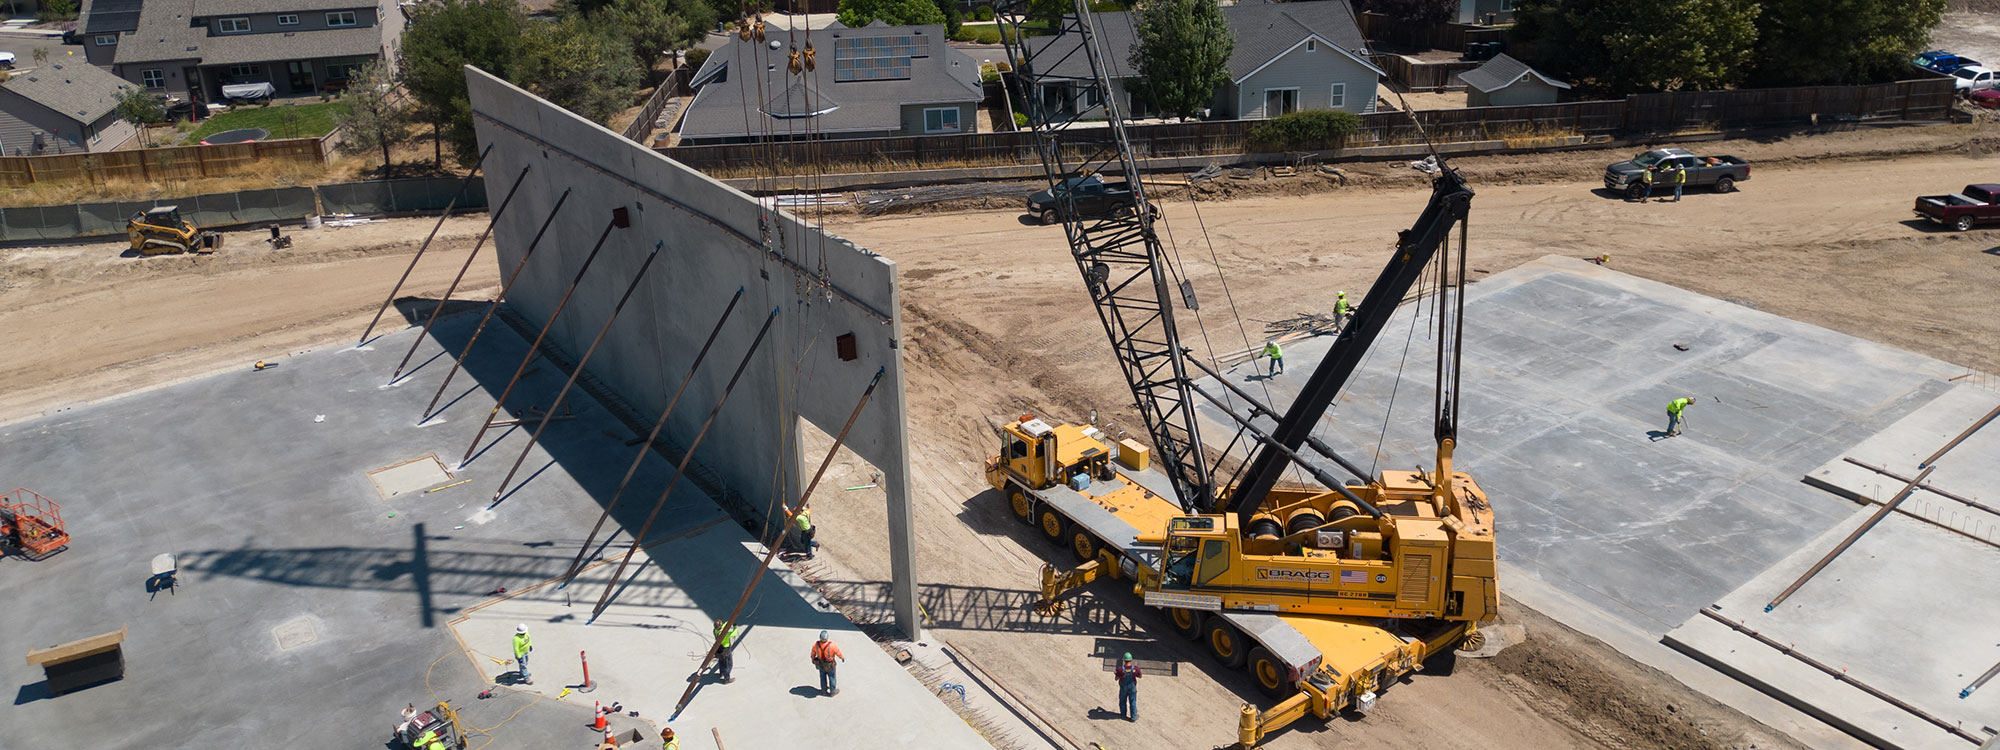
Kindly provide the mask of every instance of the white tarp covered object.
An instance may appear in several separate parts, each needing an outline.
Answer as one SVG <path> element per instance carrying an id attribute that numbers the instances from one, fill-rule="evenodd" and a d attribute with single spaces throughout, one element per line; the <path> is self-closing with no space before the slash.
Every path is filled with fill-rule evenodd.
<path id="1" fill-rule="evenodd" d="M 267 81 L 258 83 L 228 84 L 222 86 L 223 96 L 228 99 L 256 99 L 272 97 L 275 93 L 275 86 Z"/>

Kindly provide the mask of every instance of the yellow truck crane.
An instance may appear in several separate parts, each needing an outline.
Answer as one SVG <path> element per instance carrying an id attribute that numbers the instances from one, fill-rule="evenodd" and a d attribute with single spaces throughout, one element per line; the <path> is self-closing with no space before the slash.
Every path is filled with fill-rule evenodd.
<path id="1" fill-rule="evenodd" d="M 1039 611 L 1054 614 L 1064 593 L 1103 575 L 1128 580 L 1147 605 L 1162 609 L 1173 628 L 1231 668 L 1248 668 L 1258 689 L 1279 702 L 1266 710 L 1244 705 L 1236 738 L 1247 749 L 1297 718 L 1371 709 L 1380 691 L 1433 658 L 1479 640 L 1477 628 L 1497 615 L 1493 514 L 1486 496 L 1469 475 L 1454 471 L 1466 258 L 1464 224 L 1473 192 L 1441 158 L 1429 202 L 1410 230 L 1400 233 L 1388 263 L 1293 402 L 1281 414 L 1185 352 L 1175 326 L 1174 295 L 1190 310 L 1200 309 L 1191 284 L 1169 264 L 1153 228 L 1156 212 L 1146 198 L 1117 97 L 1109 95 L 1103 52 L 1083 0 L 1075 0 L 1073 14 L 1028 22 L 1053 25 L 1056 36 L 1010 36 L 1008 87 L 1019 94 L 1055 200 L 1068 199 L 1056 186 L 1083 175 L 1122 173 L 1136 193 L 1132 212 L 1093 212 L 1060 206 L 1068 246 L 1122 367 L 1150 447 L 1089 424 L 1065 424 L 1022 414 L 999 428 L 1000 446 L 984 472 L 1015 517 L 1073 552 L 1083 565 L 1065 572 L 1044 565 Z M 1422 279 L 1433 285 L 1430 337 L 1438 346 L 1433 470 L 1366 472 L 1310 434 L 1406 296 Z M 1239 429 L 1227 444 L 1252 446 L 1252 452 L 1227 481 L 1220 461 L 1210 462 L 1195 406 L 1205 399 Z M 1287 472 L 1303 472 L 1323 488 L 1278 487 Z M 1074 127 L 1102 107 L 1109 127 Z M 1219 394 L 1193 380 L 1202 370 L 1229 392 Z M 1002 14 L 1018 25 L 1033 10 L 1024 6 Z"/>

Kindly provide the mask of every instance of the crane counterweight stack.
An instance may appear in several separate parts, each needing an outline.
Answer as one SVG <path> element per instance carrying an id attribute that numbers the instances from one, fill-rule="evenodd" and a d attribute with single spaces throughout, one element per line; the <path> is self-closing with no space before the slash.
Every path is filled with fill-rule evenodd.
<path id="1" fill-rule="evenodd" d="M 1477 627 L 1498 615 L 1493 515 L 1486 496 L 1472 477 L 1454 470 L 1465 273 L 1465 224 L 1473 192 L 1441 158 L 1429 202 L 1411 228 L 1398 234 L 1395 250 L 1364 300 L 1282 416 L 1188 354 L 1175 325 L 1175 292 L 1194 310 L 1192 282 L 1170 263 L 1153 228 L 1160 211 L 1147 200 L 1091 15 L 1083 0 L 1074 0 L 1073 11 L 1059 19 L 1031 18 L 1026 2 L 1001 12 L 1016 28 L 1008 38 L 1009 87 L 1020 96 L 1051 187 L 1034 213 L 1062 221 L 1070 251 L 1119 361 L 1153 450 L 1094 427 L 1023 416 L 999 427 L 1000 452 L 985 465 L 986 480 L 1004 496 L 1010 514 L 1071 551 L 1082 565 L 1066 572 L 1044 567 L 1038 612 L 1053 614 L 1065 593 L 1100 577 L 1123 578 L 1183 636 L 1201 641 L 1224 666 L 1247 668 L 1259 689 L 1280 703 L 1262 712 L 1246 705 L 1235 736 L 1245 748 L 1300 717 L 1369 710 L 1381 688 L 1477 637 Z M 1369 474 L 1311 435 L 1395 313 L 1397 300 L 1428 281 L 1438 349 L 1434 468 Z M 1229 481 L 1220 481 L 1195 412 L 1197 398 L 1210 401 L 1239 426 L 1229 445 L 1249 445 L 1252 453 Z M 1129 191 L 1131 198 L 1089 211 L 1077 198 L 1085 183 L 1100 195 Z M 1281 476 L 1296 467 L 1326 488 L 1278 487 Z M 1206 371 L 1229 391 L 1221 396 L 1192 383 L 1193 370 Z M 1105 127 L 1078 126 L 1078 121 L 1101 106 L 1108 120 Z M 1346 478 L 1304 456 L 1305 449 L 1332 462 Z M 1057 33 L 1028 37 L 1023 21 Z"/>

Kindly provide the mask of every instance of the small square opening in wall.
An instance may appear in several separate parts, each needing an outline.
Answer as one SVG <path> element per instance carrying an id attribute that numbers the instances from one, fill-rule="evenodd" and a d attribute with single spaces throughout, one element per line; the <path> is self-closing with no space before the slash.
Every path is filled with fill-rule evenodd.
<path id="1" fill-rule="evenodd" d="M 404 494 L 417 493 L 429 488 L 450 481 L 453 477 L 434 453 L 366 472 L 383 500 Z"/>
<path id="2" fill-rule="evenodd" d="M 856 337 L 853 333 L 845 333 L 836 337 L 836 348 L 838 357 L 843 361 L 855 361 L 858 357 Z"/>

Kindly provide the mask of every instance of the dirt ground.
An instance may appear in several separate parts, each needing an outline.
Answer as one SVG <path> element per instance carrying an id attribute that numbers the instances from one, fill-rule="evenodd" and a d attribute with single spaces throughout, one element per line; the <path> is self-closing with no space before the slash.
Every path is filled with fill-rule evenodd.
<path id="1" fill-rule="evenodd" d="M 1091 408 L 1139 433 L 1124 404 L 1129 400 L 1057 227 L 1030 226 L 1016 210 L 960 210 L 873 218 L 829 216 L 829 229 L 899 262 L 903 296 L 919 561 L 931 638 L 950 641 L 1071 737 L 1115 748 L 1227 745 L 1242 702 L 1264 704 L 1243 674 L 1223 672 L 1110 581 L 1079 591 L 1061 617 L 1047 621 L 1026 612 L 1040 564 L 1070 560 L 1005 514 L 979 473 L 993 442 L 985 417 L 1027 411 L 1080 420 Z M 2000 317 L 1992 314 L 2000 267 L 2000 232 L 1947 233 L 1909 221 L 1912 198 L 1992 179 L 1994 131 L 1957 126 L 1727 142 L 1699 147 L 1752 159 L 1754 176 L 1735 194 L 1692 193 L 1681 203 L 1632 204 L 1600 192 L 1597 174 L 1623 151 L 1458 160 L 1475 189 L 1470 242 L 1478 277 L 1548 254 L 1612 255 L 1610 267 L 1990 372 L 2000 370 Z M 304 348 L 353 341 L 432 222 L 415 218 L 350 229 L 301 232 L 292 251 L 273 252 L 252 233 L 236 233 L 218 256 L 127 259 L 110 245 L 0 250 L 0 347 L 36 355 L 0 366 L 0 422 Z M 1491 659 L 1460 659 L 1450 678 L 1427 672 L 1389 689 L 1369 716 L 1303 723 L 1271 740 L 1270 747 L 1605 748 L 1784 748 L 1796 743 L 1509 600 L 1502 632 L 1513 643 Z M 1393 163 L 1343 166 L 1346 182 L 1323 176 L 1223 183 L 1196 205 L 1183 196 L 1160 196 L 1175 253 L 1205 302 L 1199 317 L 1182 312 L 1182 328 L 1198 352 L 1238 349 L 1261 337 L 1260 322 L 1328 308 L 1331 290 L 1365 291 L 1399 230 L 1413 222 L 1425 199 L 1423 175 Z M 868 468 L 849 457 L 814 502 L 824 548 L 814 576 L 877 593 L 887 574 L 880 490 L 841 490 L 867 483 Z M 403 294 L 435 298 L 448 283 L 480 227 L 477 217 L 451 221 Z M 1143 685 L 1140 723 L 1116 720 L 1113 684 L 1095 655 L 1124 652 L 1174 665 L 1176 674 L 1151 674 Z M 497 288 L 497 269 L 482 259 L 466 282 L 477 297 Z"/>

